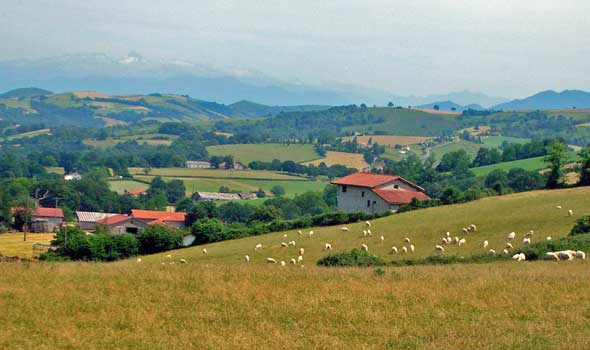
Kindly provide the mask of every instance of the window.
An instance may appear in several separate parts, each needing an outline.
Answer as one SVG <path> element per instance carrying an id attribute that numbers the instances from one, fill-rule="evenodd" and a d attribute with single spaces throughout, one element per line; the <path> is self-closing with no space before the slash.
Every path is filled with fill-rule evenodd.
<path id="1" fill-rule="evenodd" d="M 366 192 L 362 191 L 361 195 L 364 199 L 365 194 L 365 193 Z"/>
<path id="2" fill-rule="evenodd" d="M 342 186 L 342 191 L 343 193 L 347 192 L 347 186 L 345 185 Z"/>
<path id="3" fill-rule="evenodd" d="M 371 202 L 369 199 L 367 202 L 367 207 L 370 207 L 371 203 Z"/>
<path id="4" fill-rule="evenodd" d="M 399 189 L 399 185 L 394 185 L 394 189 Z"/>

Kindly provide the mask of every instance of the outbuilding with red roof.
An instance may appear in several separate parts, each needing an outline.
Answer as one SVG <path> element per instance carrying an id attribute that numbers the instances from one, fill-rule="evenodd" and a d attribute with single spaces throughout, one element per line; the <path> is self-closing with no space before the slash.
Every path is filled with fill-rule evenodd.
<path id="1" fill-rule="evenodd" d="M 331 182 L 338 186 L 337 193 L 338 209 L 348 212 L 360 212 L 358 211 L 373 213 L 388 211 L 397 211 L 401 205 L 408 204 L 415 198 L 419 200 L 431 199 L 424 192 L 423 188 L 399 176 L 391 175 L 374 174 L 359 172 L 344 177 Z"/>

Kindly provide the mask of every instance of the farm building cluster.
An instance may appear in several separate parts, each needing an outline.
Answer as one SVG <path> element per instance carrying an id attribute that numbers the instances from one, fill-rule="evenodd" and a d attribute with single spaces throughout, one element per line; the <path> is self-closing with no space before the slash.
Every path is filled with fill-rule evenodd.
<path id="1" fill-rule="evenodd" d="M 228 165 L 226 162 L 222 162 L 216 165 L 210 162 L 206 161 L 192 161 L 190 160 L 185 162 L 185 167 L 191 169 L 220 169 L 241 170 L 245 170 L 246 166 L 240 162 L 234 162 Z"/>

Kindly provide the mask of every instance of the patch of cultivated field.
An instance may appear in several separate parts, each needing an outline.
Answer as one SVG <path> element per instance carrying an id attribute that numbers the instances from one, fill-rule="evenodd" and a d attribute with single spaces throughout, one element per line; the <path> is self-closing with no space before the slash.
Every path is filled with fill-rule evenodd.
<path id="1" fill-rule="evenodd" d="M 493 170 L 500 169 L 506 171 L 508 171 L 513 168 L 522 168 L 529 171 L 534 170 L 539 170 L 543 169 L 547 167 L 547 163 L 544 162 L 544 156 L 539 156 L 541 157 L 536 157 L 513 161 L 500 163 L 484 166 L 474 168 L 470 169 L 473 173 L 479 176 L 484 176 Z M 567 155 L 567 162 L 574 162 L 580 159 L 579 158 L 576 152 L 568 152 Z"/>
<path id="2" fill-rule="evenodd" d="M 23 258 L 31 258 L 37 255 L 44 251 L 34 251 L 32 246 L 36 243 L 45 244 L 51 243 L 49 242 L 54 239 L 54 233 L 27 233 L 27 241 L 23 241 L 23 233 L 4 233 L 0 235 L 0 255 L 9 256 L 17 256 Z"/>
<path id="3" fill-rule="evenodd" d="M 297 176 L 288 175 L 288 174 L 269 171 L 251 170 L 242 170 L 208 169 L 171 168 L 154 168 L 149 171 L 149 176 L 183 177 L 216 178 L 259 179 L 303 181 L 307 179 Z M 129 168 L 129 172 L 133 175 L 144 175 L 144 169 L 140 168 Z"/>
<path id="4" fill-rule="evenodd" d="M 482 135 L 481 140 L 484 146 L 488 147 L 499 148 L 502 144 L 504 142 L 524 144 L 525 143 L 530 142 L 530 139 L 504 136 L 483 136 Z"/>
<path id="5" fill-rule="evenodd" d="M 117 145 L 117 144 L 132 140 L 136 140 L 135 141 L 140 144 L 155 145 L 155 146 L 160 145 L 169 146 L 177 136 L 164 134 L 153 133 L 149 134 L 134 135 L 124 136 L 117 138 L 107 138 L 103 140 L 89 139 L 82 141 L 87 145 L 100 148 L 112 147 Z"/>
<path id="6" fill-rule="evenodd" d="M 43 129 L 41 129 L 23 133 L 13 135 L 3 138 L 7 141 L 15 140 L 23 138 L 29 138 L 41 135 L 46 135 L 51 133 L 51 130 L 47 128 Z"/>
<path id="7" fill-rule="evenodd" d="M 364 155 L 357 153 L 350 153 L 344 152 L 328 151 L 325 157 L 308 162 L 305 164 L 312 164 L 317 166 L 323 162 L 328 166 L 337 165 L 343 165 L 350 168 L 361 169 L 365 168 L 369 166 L 364 159 Z"/>
<path id="8" fill-rule="evenodd" d="M 125 191 L 129 191 L 139 189 L 145 190 L 149 188 L 149 185 L 138 181 L 128 180 L 113 180 L 109 182 L 111 190 L 121 194 L 125 193 Z"/>
<path id="9" fill-rule="evenodd" d="M 269 162 L 275 159 L 282 161 L 290 160 L 298 163 L 312 160 L 320 157 L 315 151 L 313 145 L 307 144 L 232 144 L 230 145 L 219 145 L 206 147 L 209 154 L 215 156 L 221 156 L 232 155 L 235 161 L 241 162 L 245 165 L 253 161 L 264 161 Z"/>
<path id="10" fill-rule="evenodd" d="M 373 143 L 377 143 L 380 145 L 388 146 L 403 145 L 410 145 L 423 143 L 431 139 L 427 137 L 417 136 L 404 136 L 382 135 L 365 135 L 363 136 L 357 136 L 357 142 L 363 144 L 368 144 L 369 140 L 372 140 Z M 342 140 L 344 142 L 350 142 L 355 138 L 351 136 L 349 137 L 343 137 Z"/>
<path id="11" fill-rule="evenodd" d="M 454 141 L 435 146 L 431 148 L 431 152 L 434 156 L 437 163 L 441 160 L 444 154 L 460 150 L 465 150 L 472 160 L 474 159 L 482 145 L 472 142 L 460 139 L 460 140 Z"/>

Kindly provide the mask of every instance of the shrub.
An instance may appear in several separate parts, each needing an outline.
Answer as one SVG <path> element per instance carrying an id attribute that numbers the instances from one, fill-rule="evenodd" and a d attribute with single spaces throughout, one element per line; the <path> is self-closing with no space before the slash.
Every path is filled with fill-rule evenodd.
<path id="1" fill-rule="evenodd" d="M 136 236 L 139 242 L 140 250 L 141 254 L 151 254 L 174 249 L 182 248 L 183 237 L 183 233 L 181 230 L 162 225 L 154 225 L 145 229 Z"/>
<path id="2" fill-rule="evenodd" d="M 113 261 L 130 257 L 139 254 L 139 243 L 136 237 L 130 234 L 113 235 L 107 234 L 96 234 L 88 236 L 86 233 L 77 228 L 64 228 L 58 232 L 56 240 L 52 241 L 52 245 L 59 247 L 54 255 L 50 254 L 43 255 L 42 259 L 45 261 L 52 261 L 56 260 L 55 255 L 74 260 L 101 261 Z"/>
<path id="3" fill-rule="evenodd" d="M 375 255 L 371 255 L 367 252 L 362 250 L 354 249 L 349 252 L 341 252 L 325 256 L 320 259 L 317 264 L 320 266 L 335 267 L 343 267 L 348 266 L 357 267 L 382 266 L 387 263 L 381 258 Z"/>
<path id="4" fill-rule="evenodd" d="M 66 261 L 70 260 L 68 257 L 62 256 L 58 254 L 55 252 L 44 252 L 39 255 L 38 259 L 41 261 L 51 262 L 58 261 Z"/>
<path id="5" fill-rule="evenodd" d="M 577 220 L 575 225 L 573 227 L 570 232 L 570 236 L 572 236 L 582 234 L 586 234 L 590 233 L 590 215 L 586 216 L 584 216 Z"/>
<path id="6" fill-rule="evenodd" d="M 221 241 L 226 239 L 225 234 L 225 227 L 219 220 L 215 219 L 203 219 L 195 222 L 191 227 L 191 232 L 196 238 L 194 244 L 201 244 L 205 243 Z"/>

